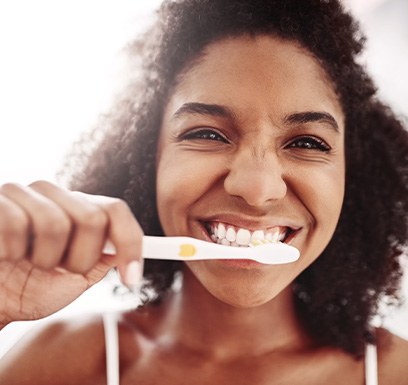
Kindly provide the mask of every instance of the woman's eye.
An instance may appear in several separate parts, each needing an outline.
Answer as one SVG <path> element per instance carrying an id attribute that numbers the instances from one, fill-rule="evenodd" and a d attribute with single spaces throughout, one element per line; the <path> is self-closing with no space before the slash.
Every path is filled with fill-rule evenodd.
<path id="1" fill-rule="evenodd" d="M 207 129 L 198 129 L 200 130 L 196 130 L 188 132 L 187 133 L 182 135 L 181 138 L 183 140 L 204 140 L 217 141 L 225 143 L 228 143 L 228 140 L 222 135 L 216 131 L 215 130 Z"/>
<path id="2" fill-rule="evenodd" d="M 331 148 L 326 142 L 319 138 L 308 136 L 303 136 L 294 139 L 285 147 L 288 148 L 293 148 L 311 150 L 315 150 L 328 153 L 329 151 L 330 153 Z"/>

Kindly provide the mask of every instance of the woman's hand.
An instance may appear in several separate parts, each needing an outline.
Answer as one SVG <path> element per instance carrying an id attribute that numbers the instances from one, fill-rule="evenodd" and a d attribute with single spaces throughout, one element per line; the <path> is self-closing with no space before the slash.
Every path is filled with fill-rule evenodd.
<path id="1" fill-rule="evenodd" d="M 28 320 L 41 318 L 51 314 L 69 304 L 91 286 L 103 278 L 112 267 L 118 267 L 121 277 L 125 284 L 135 285 L 140 278 L 137 267 L 141 265 L 141 244 L 143 233 L 138 223 L 125 202 L 119 199 L 67 191 L 49 182 L 39 181 L 27 187 L 14 184 L 6 184 L 0 187 L 0 327 L 14 320 Z M 113 243 L 117 251 L 115 256 L 103 255 L 102 250 L 107 238 Z"/>

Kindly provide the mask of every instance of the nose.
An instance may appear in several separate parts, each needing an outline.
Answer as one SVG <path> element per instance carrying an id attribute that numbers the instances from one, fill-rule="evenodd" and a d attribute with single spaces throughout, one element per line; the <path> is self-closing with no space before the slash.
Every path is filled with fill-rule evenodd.
<path id="1" fill-rule="evenodd" d="M 238 196 L 245 200 L 248 205 L 256 207 L 261 207 L 284 198 L 287 192 L 287 185 L 284 176 L 281 162 L 276 154 L 270 150 L 264 150 L 261 155 L 260 152 L 247 150 L 239 152 L 234 156 L 230 164 L 229 171 L 224 181 L 224 187 L 227 193 L 233 196 Z"/>

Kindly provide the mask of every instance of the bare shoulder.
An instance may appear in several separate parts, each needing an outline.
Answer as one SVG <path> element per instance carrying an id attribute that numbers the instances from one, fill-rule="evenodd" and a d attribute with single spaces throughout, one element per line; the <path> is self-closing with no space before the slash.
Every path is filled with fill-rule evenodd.
<path id="1" fill-rule="evenodd" d="M 120 352 L 120 364 L 122 369 L 126 370 L 126 368 L 134 365 L 145 352 L 146 346 L 151 346 L 153 342 L 160 333 L 163 326 L 163 318 L 162 309 L 160 306 L 152 305 L 146 305 L 146 306 L 122 313 L 118 319 L 119 340 Z M 145 341 L 149 341 L 148 345 Z"/>
<path id="2" fill-rule="evenodd" d="M 9 351 L 0 361 L 0 384 L 17 385 L 26 385 L 36 383 L 44 385 L 50 384 L 54 385 L 87 384 L 95 385 L 106 384 L 106 353 L 104 324 L 102 315 L 89 315 L 87 316 L 75 317 L 46 323 L 30 332 Z M 143 341 L 150 338 L 156 331 L 158 315 L 156 309 L 145 308 L 121 313 L 112 314 L 112 327 L 118 331 L 119 356 L 121 370 L 125 370 L 136 362 L 141 355 Z"/>
<path id="3" fill-rule="evenodd" d="M 408 341 L 384 329 L 378 329 L 377 333 L 378 343 L 378 358 L 380 383 L 398 385 L 408 385 Z"/>
<path id="4" fill-rule="evenodd" d="M 98 378 L 104 374 L 105 362 L 105 349 L 103 325 L 101 316 L 92 315 L 84 317 L 68 319 L 45 324 L 31 331 L 8 352 L 0 361 L 0 383 L 21 385 L 34 383 L 49 384 L 86 384 L 93 378 L 93 384 L 99 383 Z"/>

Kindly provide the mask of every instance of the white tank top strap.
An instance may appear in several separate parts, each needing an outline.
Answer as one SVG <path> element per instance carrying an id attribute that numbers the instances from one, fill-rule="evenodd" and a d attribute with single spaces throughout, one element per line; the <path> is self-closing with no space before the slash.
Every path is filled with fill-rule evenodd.
<path id="1" fill-rule="evenodd" d="M 115 312 L 103 313 L 103 322 L 105 338 L 106 364 L 107 385 L 119 385 L 120 382 L 119 377 L 119 351 L 118 328 L 118 313 Z"/>
<path id="2" fill-rule="evenodd" d="M 368 385 L 378 385 L 378 374 L 377 353 L 377 349 L 376 345 L 369 344 L 368 343 L 366 347 L 365 358 L 365 384 Z"/>

